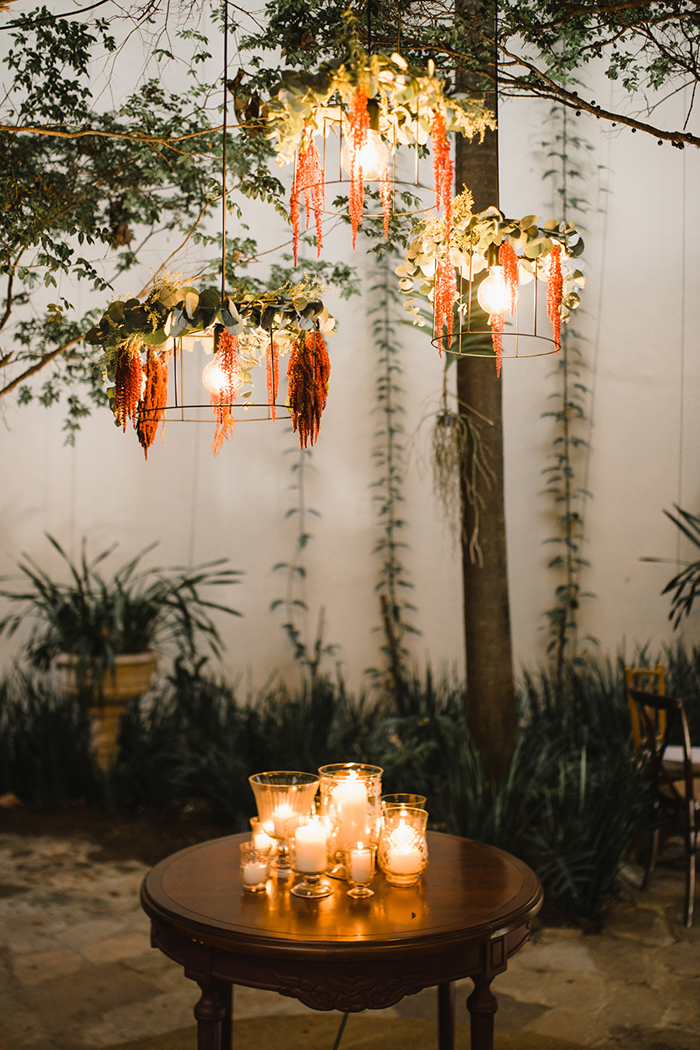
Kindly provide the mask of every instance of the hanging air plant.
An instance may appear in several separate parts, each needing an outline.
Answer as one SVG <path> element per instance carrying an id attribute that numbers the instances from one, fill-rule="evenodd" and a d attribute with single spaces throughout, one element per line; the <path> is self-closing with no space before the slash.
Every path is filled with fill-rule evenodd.
<path id="1" fill-rule="evenodd" d="M 103 347 L 102 367 L 108 386 L 108 395 L 117 423 L 125 429 L 127 420 L 132 419 L 144 449 L 151 446 L 159 422 L 166 410 L 167 358 L 173 351 L 177 340 L 193 349 L 207 333 L 215 337 L 216 353 L 202 374 L 215 415 L 214 453 L 218 452 L 234 428 L 233 402 L 244 407 L 251 397 L 254 367 L 265 366 L 270 417 L 275 419 L 279 387 L 279 358 L 303 347 L 307 364 L 297 362 L 293 370 L 296 384 L 294 397 L 290 394 L 290 411 L 302 441 L 315 441 L 321 412 L 325 406 L 329 364 L 323 335 L 331 334 L 336 323 L 323 304 L 320 286 L 310 277 L 301 282 L 257 295 L 252 293 L 222 297 L 216 288 L 201 289 L 167 280 L 156 285 L 143 302 L 136 298 L 112 302 L 98 324 L 86 334 L 86 342 Z M 297 378 L 304 368 L 313 366 L 310 374 L 317 387 L 312 395 L 307 380 Z M 146 383 L 143 391 L 143 354 L 146 366 Z"/>
<path id="2" fill-rule="evenodd" d="M 346 154 L 345 165 L 350 176 L 349 208 L 354 246 L 364 207 L 364 182 L 378 179 L 383 210 L 385 235 L 388 235 L 391 200 L 390 158 L 399 145 L 417 147 L 432 144 L 437 208 L 444 204 L 448 229 L 452 190 L 452 166 L 448 134 L 459 132 L 470 139 L 476 135 L 482 140 L 486 130 L 496 128 L 494 116 L 479 100 L 458 98 L 445 94 L 445 82 L 435 75 L 435 66 L 431 59 L 425 69 L 409 65 L 401 55 L 367 54 L 359 44 L 356 19 L 349 11 L 344 16 L 348 56 L 339 66 L 324 63 L 317 72 L 299 69 L 284 72 L 273 97 L 266 105 L 266 117 L 279 164 L 296 163 L 296 172 L 305 165 L 304 157 L 315 134 L 325 138 L 333 132 L 344 138 Z M 298 224 L 299 182 L 295 174 L 291 200 L 292 222 Z M 325 173 L 319 161 L 320 174 L 325 182 Z"/>
<path id="3" fill-rule="evenodd" d="M 438 215 L 417 223 L 403 264 L 396 269 L 402 292 L 409 296 L 406 307 L 414 317 L 414 324 L 424 325 L 420 307 L 412 297 L 415 291 L 432 302 L 437 347 L 450 349 L 453 337 L 453 319 L 456 308 L 460 321 L 471 318 L 474 292 L 487 316 L 499 374 L 506 312 L 514 315 L 521 285 L 538 280 L 547 281 L 547 311 L 552 327 L 554 349 L 558 351 L 560 344 L 560 327 L 579 304 L 579 289 L 586 283 L 583 274 L 569 263 L 583 252 L 583 242 L 574 224 L 548 220 L 539 226 L 537 216 L 529 215 L 518 221 L 506 218 L 499 209 L 492 207 L 478 214 L 472 212 L 473 199 L 467 188 L 452 201 L 450 225 Z"/>

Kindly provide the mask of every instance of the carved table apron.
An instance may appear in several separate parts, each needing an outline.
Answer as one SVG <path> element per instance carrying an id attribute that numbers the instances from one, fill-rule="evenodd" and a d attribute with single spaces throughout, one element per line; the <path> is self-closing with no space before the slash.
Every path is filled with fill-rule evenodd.
<path id="1" fill-rule="evenodd" d="M 231 991 L 234 984 L 277 991 L 317 1010 L 361 1011 L 388 1007 L 426 987 L 438 985 L 439 1050 L 452 1050 L 454 1043 L 454 981 L 469 976 L 475 988 L 466 1002 L 471 1016 L 472 1050 L 492 1050 L 496 1000 L 489 987 L 529 936 L 529 921 L 542 905 L 542 889 L 536 876 L 525 864 L 504 852 L 455 836 L 428 832 L 430 863 L 415 888 L 391 887 L 379 872 L 372 883 L 374 897 L 356 901 L 346 895 L 347 883 L 333 880 L 334 895 L 315 901 L 290 896 L 290 882 L 270 880 L 265 894 L 243 892 L 239 872 L 239 844 L 250 836 L 234 835 L 188 848 L 162 861 L 144 878 L 140 901 L 152 924 L 152 945 L 183 966 L 185 975 L 199 984 L 202 994 L 194 1010 L 198 1028 L 198 1050 L 229 1050 L 231 1043 Z"/>

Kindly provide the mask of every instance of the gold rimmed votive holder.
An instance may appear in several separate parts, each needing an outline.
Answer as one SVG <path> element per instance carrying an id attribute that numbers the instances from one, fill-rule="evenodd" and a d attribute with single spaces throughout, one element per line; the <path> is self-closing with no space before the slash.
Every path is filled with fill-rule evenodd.
<path id="1" fill-rule="evenodd" d="M 410 807 L 398 806 L 384 809 L 378 853 L 378 865 L 385 875 L 387 882 L 396 886 L 411 886 L 417 883 L 428 862 L 426 831 L 428 814 L 426 810 Z"/>
<path id="2" fill-rule="evenodd" d="M 397 806 L 425 809 L 426 805 L 426 796 L 413 793 L 392 793 L 381 795 L 381 807 L 383 812 L 385 808 Z"/>
<path id="3" fill-rule="evenodd" d="M 334 867 L 330 873 L 337 878 L 345 878 L 344 849 L 360 841 L 377 845 L 381 823 L 381 778 L 383 771 L 381 767 L 360 763 L 339 763 L 320 767 L 320 813 L 341 821 L 337 838 L 337 849 Z"/>
<path id="4" fill-rule="evenodd" d="M 290 866 L 286 839 L 285 823 L 289 818 L 308 815 L 313 809 L 314 797 L 318 789 L 319 775 L 295 771 L 275 771 L 256 774 L 248 778 L 255 796 L 259 820 L 265 833 L 277 841 L 277 853 L 270 864 L 270 876 L 281 879 L 291 878 L 294 869 Z"/>
<path id="5" fill-rule="evenodd" d="M 301 880 L 293 885 L 290 891 L 294 896 L 311 899 L 323 898 L 334 892 L 332 885 L 323 878 L 333 860 L 336 850 L 336 838 L 339 826 L 339 820 L 327 816 L 315 815 L 295 816 L 286 821 L 286 842 L 290 864 L 296 874 L 301 876 Z"/>
<path id="6" fill-rule="evenodd" d="M 375 866 L 377 847 L 373 844 L 366 844 L 361 841 L 352 846 L 345 848 L 344 857 L 345 877 L 351 887 L 347 892 L 347 896 L 356 899 L 368 898 L 374 895 L 374 891 L 368 886 L 375 874 Z"/>

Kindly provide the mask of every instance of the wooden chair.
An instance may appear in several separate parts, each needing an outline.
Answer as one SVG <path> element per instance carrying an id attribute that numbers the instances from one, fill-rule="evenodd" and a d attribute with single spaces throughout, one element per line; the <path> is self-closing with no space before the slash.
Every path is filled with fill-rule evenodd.
<path id="1" fill-rule="evenodd" d="M 678 815 L 682 823 L 686 862 L 685 926 L 692 926 L 695 885 L 695 861 L 698 848 L 698 831 L 700 827 L 700 778 L 693 776 L 692 752 L 686 714 L 681 700 L 632 689 L 628 693 L 635 707 L 640 731 L 640 754 L 648 764 L 653 786 L 653 815 L 651 845 L 642 887 L 645 888 L 655 865 L 661 826 L 672 813 Z M 678 777 L 666 765 L 662 758 L 676 725 L 680 726 L 682 741 L 680 748 L 682 763 L 682 776 Z M 663 713 L 664 733 L 659 738 L 659 728 Z"/>
<path id="2" fill-rule="evenodd" d="M 636 706 L 630 694 L 630 690 L 636 690 L 663 696 L 665 692 L 664 666 L 659 662 L 655 668 L 639 668 L 625 667 L 625 675 L 632 733 L 635 753 L 638 753 L 641 747 L 643 738 Z M 665 712 L 658 712 L 657 739 L 662 739 L 666 726 L 666 717 Z"/>

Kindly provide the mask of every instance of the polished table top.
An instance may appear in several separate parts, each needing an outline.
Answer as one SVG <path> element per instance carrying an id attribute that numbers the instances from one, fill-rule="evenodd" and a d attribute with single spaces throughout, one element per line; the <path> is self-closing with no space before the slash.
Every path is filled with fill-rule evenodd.
<path id="1" fill-rule="evenodd" d="M 250 838 L 246 833 L 214 840 L 186 849 L 165 859 L 147 875 L 142 888 L 142 905 L 151 918 L 165 920 L 201 943 L 244 953 L 318 959 L 331 955 L 335 959 L 359 959 L 364 954 L 381 952 L 385 957 L 427 954 L 468 944 L 483 943 L 523 926 L 541 907 L 543 890 L 535 874 L 521 861 L 497 849 L 451 835 L 428 832 L 429 863 L 417 886 L 409 888 L 390 886 L 379 871 L 372 882 L 375 896 L 357 901 L 347 896 L 347 883 L 330 879 L 336 892 L 320 900 L 300 899 L 289 894 L 290 881 L 270 880 L 265 893 L 243 892 L 240 876 L 240 843 Z"/>

